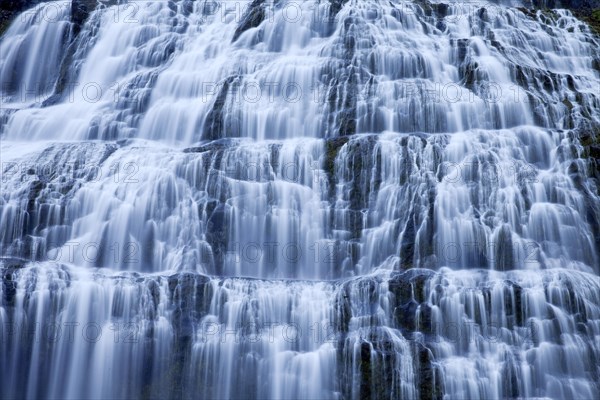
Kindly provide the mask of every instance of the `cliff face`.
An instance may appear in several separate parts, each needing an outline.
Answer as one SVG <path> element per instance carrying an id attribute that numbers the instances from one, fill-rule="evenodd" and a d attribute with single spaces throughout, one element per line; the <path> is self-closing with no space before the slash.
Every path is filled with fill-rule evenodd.
<path id="1" fill-rule="evenodd" d="M 595 33 L 600 35 L 600 0 L 523 0 L 524 6 L 530 10 L 540 9 L 544 10 L 560 8 L 568 9 L 580 20 L 586 22 Z M 581 130 L 581 143 L 584 149 L 583 154 L 588 160 L 592 178 L 600 182 L 600 170 L 597 158 L 600 145 L 600 129 L 597 124 L 591 123 L 588 127 Z M 71 0 L 71 17 L 73 37 L 77 36 L 82 26 L 93 10 L 98 6 L 107 6 L 119 3 L 119 0 Z M 0 35 L 2 35 L 19 13 L 49 0 L 3 0 L 0 4 Z"/>
<path id="2" fill-rule="evenodd" d="M 598 33 L 600 33 L 600 0 L 524 0 L 524 5 L 528 7 L 545 9 L 564 8 L 569 9 L 580 19 L 587 23 Z M 19 13 L 38 4 L 48 0 L 5 0 L 0 3 L 0 36 L 6 30 L 15 16 Z M 72 5 L 72 15 L 73 21 L 77 26 L 83 23 L 91 11 L 100 3 L 107 5 L 116 3 L 120 0 L 73 0 Z"/>
<path id="3" fill-rule="evenodd" d="M 128 24 L 102 1 L 58 0 L 12 18 L 17 26 L 3 35 L 0 68 L 2 105 L 0 227 L 0 398 L 316 398 L 320 399 L 443 398 L 593 398 L 600 388 L 598 329 L 600 322 L 600 197 L 597 193 L 600 149 L 600 39 L 569 12 L 532 6 L 460 9 L 428 0 L 385 0 L 303 0 L 303 18 L 292 23 L 298 0 L 245 0 L 245 13 L 230 0 L 220 16 L 202 0 L 192 1 L 148 1 Z M 56 19 L 42 18 L 55 4 L 62 8 Z"/>
<path id="4" fill-rule="evenodd" d="M 71 7 L 71 19 L 74 25 L 74 33 L 76 34 L 80 31 L 81 27 L 91 12 L 95 9 L 98 4 L 98 0 L 73 0 Z M 116 0 L 106 0 L 101 3 L 108 5 L 112 3 L 116 3 Z"/>

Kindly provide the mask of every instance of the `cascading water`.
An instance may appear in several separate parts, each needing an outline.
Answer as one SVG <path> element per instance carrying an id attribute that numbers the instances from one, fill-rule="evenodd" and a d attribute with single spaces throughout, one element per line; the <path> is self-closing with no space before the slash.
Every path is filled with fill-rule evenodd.
<path id="1" fill-rule="evenodd" d="M 565 9 L 531 10 L 528 4 L 384 0 L 96 1 L 43 2 L 17 16 L 0 41 L 2 192 L 0 198 L 0 327 L 0 398 L 297 398 L 320 399 L 399 398 L 406 399 L 595 398 L 600 390 L 600 218 L 598 143 L 600 139 L 600 38 Z"/>

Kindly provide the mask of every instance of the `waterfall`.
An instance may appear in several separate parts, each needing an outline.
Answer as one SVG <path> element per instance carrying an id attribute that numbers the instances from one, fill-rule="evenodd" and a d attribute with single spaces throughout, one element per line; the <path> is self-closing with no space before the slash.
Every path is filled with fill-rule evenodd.
<path id="1" fill-rule="evenodd" d="M 0 276 L 0 398 L 128 399 L 133 398 L 230 399 L 406 399 L 595 398 L 600 390 L 600 43 L 599 34 L 565 8 L 534 8 L 529 1 L 461 2 L 450 0 L 192 0 L 116 1 L 40 1 L 15 16 L 0 38 Z"/>

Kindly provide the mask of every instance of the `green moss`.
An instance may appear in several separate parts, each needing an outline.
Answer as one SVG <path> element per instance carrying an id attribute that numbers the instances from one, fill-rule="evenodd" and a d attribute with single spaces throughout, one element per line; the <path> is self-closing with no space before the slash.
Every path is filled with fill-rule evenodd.
<path id="1" fill-rule="evenodd" d="M 562 104 L 570 111 L 573 109 L 573 105 L 567 97 L 566 97 L 562 100 Z"/>
<path id="2" fill-rule="evenodd" d="M 9 27 L 11 21 L 7 20 L 0 20 L 0 38 L 4 33 Z"/>
<path id="3" fill-rule="evenodd" d="M 339 151 L 342 146 L 348 142 L 349 137 L 338 137 L 331 139 L 327 140 L 325 144 L 325 159 L 323 165 L 324 170 L 328 174 L 333 175 L 335 171 L 335 160 Z"/>
<path id="4" fill-rule="evenodd" d="M 329 181 L 330 196 L 333 196 L 335 192 L 335 161 L 341 147 L 347 143 L 350 138 L 343 136 L 325 140 L 325 151 L 323 163 L 323 169 L 326 174 Z"/>
<path id="5" fill-rule="evenodd" d="M 552 9 L 546 8 L 541 10 L 542 15 L 551 20 L 555 20 L 558 18 L 558 14 Z"/>
<path id="6" fill-rule="evenodd" d="M 531 18 L 536 18 L 536 15 L 535 10 L 526 8 L 524 7 L 517 7 L 517 10 L 521 11 L 522 13 Z"/>
<path id="7" fill-rule="evenodd" d="M 590 171 L 589 171 L 593 178 L 600 178 L 600 172 L 597 168 L 598 161 L 600 158 L 600 125 L 593 125 L 580 130 L 577 134 L 577 139 L 579 143 L 583 148 L 580 156 L 589 163 Z"/>
<path id="8" fill-rule="evenodd" d="M 597 144 L 600 144 L 600 126 L 596 125 L 591 127 L 590 127 L 579 134 L 578 138 L 581 145 L 585 147 Z"/>
<path id="9" fill-rule="evenodd" d="M 575 17 L 584 22 L 590 27 L 591 31 L 600 36 L 600 9 L 589 10 L 581 9 L 576 10 L 571 10 Z"/>

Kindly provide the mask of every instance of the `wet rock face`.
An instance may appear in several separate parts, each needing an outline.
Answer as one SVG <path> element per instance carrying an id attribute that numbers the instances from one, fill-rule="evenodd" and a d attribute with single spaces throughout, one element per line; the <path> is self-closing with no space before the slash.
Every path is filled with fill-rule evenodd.
<path id="1" fill-rule="evenodd" d="M 17 283 L 14 276 L 15 272 L 16 271 L 24 267 L 27 261 L 23 259 L 11 257 L 12 258 L 4 258 L 0 259 L 0 276 L 2 280 L 0 302 L 1 305 L 5 307 L 14 307 L 17 288 Z"/>
<path id="2" fill-rule="evenodd" d="M 583 148 L 581 156 L 587 163 L 589 177 L 595 180 L 596 186 L 600 186 L 600 125 L 592 126 L 581 129 L 578 133 L 579 142 Z"/>
<path id="3" fill-rule="evenodd" d="M 417 343 L 415 346 L 416 360 L 417 358 L 419 367 L 417 372 L 418 376 L 418 385 L 420 398 L 424 400 L 441 400 L 443 397 L 443 383 L 441 377 L 441 372 L 435 364 L 435 358 L 430 349 L 425 346 Z"/>
<path id="4" fill-rule="evenodd" d="M 264 0 L 254 0 L 250 5 L 248 11 L 244 17 L 241 23 L 236 30 L 233 37 L 232 42 L 235 42 L 243 33 L 249 29 L 257 27 L 262 23 L 265 18 L 265 11 L 263 6 Z"/>
<path id="5" fill-rule="evenodd" d="M 87 19 L 92 11 L 97 7 L 98 1 L 96 0 L 73 0 L 71 6 L 71 20 L 73 23 L 73 29 L 75 36 L 79 33 L 84 23 Z M 106 4 L 109 3 L 116 3 L 116 0 L 102 2 Z"/>
<path id="6" fill-rule="evenodd" d="M 388 282 L 389 290 L 394 296 L 394 317 L 399 328 L 408 333 L 424 327 L 418 324 L 428 325 L 427 317 L 430 313 L 429 305 L 427 303 L 427 285 L 434 272 L 430 270 L 420 269 L 415 268 L 402 273 L 395 273 Z M 421 320 L 418 319 L 418 315 L 421 315 Z"/>
<path id="7" fill-rule="evenodd" d="M 233 91 L 237 90 L 239 86 L 239 76 L 233 75 L 226 79 L 215 101 L 212 109 L 208 114 L 205 121 L 203 129 L 203 140 L 218 140 L 223 138 L 227 135 L 234 137 L 239 136 L 239 129 L 234 120 L 230 115 L 227 108 L 231 99 L 228 100 L 228 94 Z"/>
<path id="8" fill-rule="evenodd" d="M 208 277 L 191 273 L 179 273 L 169 277 L 168 281 L 171 299 L 174 308 L 173 315 L 173 324 L 177 331 L 177 335 L 180 340 L 189 340 L 193 333 L 193 327 L 207 313 L 210 302 L 211 293 L 210 286 L 210 281 Z"/>

